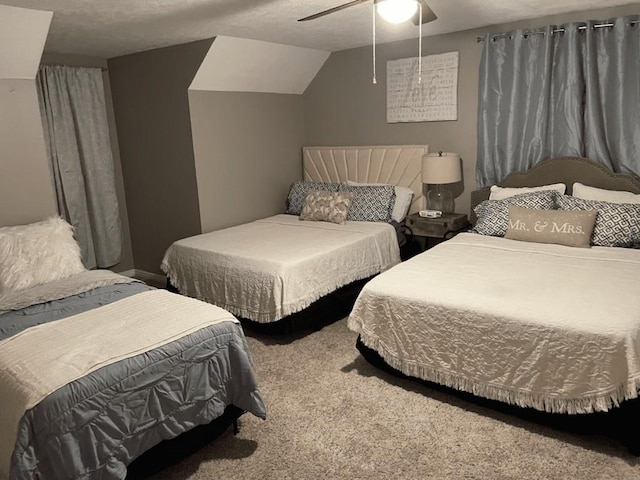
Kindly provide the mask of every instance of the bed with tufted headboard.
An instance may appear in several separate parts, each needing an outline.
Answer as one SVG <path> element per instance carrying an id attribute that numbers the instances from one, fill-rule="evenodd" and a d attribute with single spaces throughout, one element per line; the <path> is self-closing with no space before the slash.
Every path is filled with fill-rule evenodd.
<path id="1" fill-rule="evenodd" d="M 565 157 L 542 161 L 527 172 L 513 173 L 498 185 L 472 192 L 472 210 L 476 216 L 473 230 L 445 242 L 370 280 L 361 292 L 348 319 L 348 327 L 359 334 L 357 347 L 366 358 L 383 360 L 385 364 L 405 374 L 501 402 L 557 414 L 587 414 L 636 405 L 640 386 L 640 282 L 640 179 L 632 175 L 615 173 L 590 159 Z M 637 435 L 629 430 L 622 440 L 636 442 L 630 446 L 640 453 Z"/>
<path id="2" fill-rule="evenodd" d="M 162 269 L 179 292 L 220 306 L 245 319 L 260 323 L 272 323 L 305 309 L 321 298 L 353 282 L 368 278 L 390 268 L 400 262 L 398 239 L 392 221 L 400 222 L 407 213 L 417 210 L 422 200 L 420 177 L 422 157 L 428 150 L 426 145 L 305 147 L 302 152 L 304 179 L 294 182 L 289 190 L 286 213 L 177 241 L 169 247 L 162 262 Z"/>
<path id="3" fill-rule="evenodd" d="M 557 157 L 543 160 L 527 171 L 510 173 L 502 182 L 496 184 L 501 187 L 517 188 L 522 187 L 533 187 L 557 183 L 563 183 L 566 187 L 565 193 L 571 195 L 573 191 L 573 184 L 577 182 L 586 185 L 595 186 L 599 188 L 609 190 L 628 191 L 636 194 L 640 193 L 640 181 L 637 177 L 627 174 L 615 173 L 602 164 L 583 157 Z M 483 201 L 489 199 L 491 192 L 491 188 L 487 187 L 471 192 L 471 210 L 473 223 L 475 223 L 474 208 Z"/>
<path id="4" fill-rule="evenodd" d="M 303 171 L 305 180 L 326 183 L 346 183 L 353 182 L 365 184 L 386 184 L 410 188 L 414 194 L 408 213 L 414 213 L 419 210 L 423 202 L 423 196 L 421 179 L 422 163 L 422 156 L 428 153 L 428 145 L 398 145 L 394 146 L 324 147 L 303 147 Z"/>

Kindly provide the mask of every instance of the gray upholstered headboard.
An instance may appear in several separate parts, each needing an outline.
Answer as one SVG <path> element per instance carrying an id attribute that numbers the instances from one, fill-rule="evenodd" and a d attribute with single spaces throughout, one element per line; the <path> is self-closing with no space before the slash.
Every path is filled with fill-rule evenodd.
<path id="1" fill-rule="evenodd" d="M 422 156 L 428 152 L 428 145 L 394 145 L 392 146 L 373 146 L 303 147 L 303 160 L 304 180 L 308 180 L 327 183 L 352 181 L 364 183 L 382 183 L 411 188 L 415 192 L 409 213 L 414 213 L 423 207 L 423 196 L 421 179 L 422 163 Z"/>
<path id="2" fill-rule="evenodd" d="M 573 183 L 577 182 L 587 185 L 610 190 L 623 190 L 635 193 L 640 193 L 640 179 L 631 175 L 614 173 L 605 166 L 590 159 L 579 157 L 558 157 L 541 161 L 529 170 L 510 174 L 497 185 L 505 187 L 531 187 L 564 182 L 567 188 L 566 193 L 571 195 Z M 471 222 L 476 222 L 473 210 L 478 204 L 489 198 L 490 187 L 471 191 Z"/>

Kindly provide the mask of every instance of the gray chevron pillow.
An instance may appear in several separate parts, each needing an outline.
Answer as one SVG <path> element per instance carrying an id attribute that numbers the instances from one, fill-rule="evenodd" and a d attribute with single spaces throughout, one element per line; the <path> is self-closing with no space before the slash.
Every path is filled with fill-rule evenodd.
<path id="1" fill-rule="evenodd" d="M 598 213 L 592 237 L 592 244 L 597 246 L 618 247 L 636 247 L 640 245 L 640 204 L 613 203 L 602 201 L 586 200 L 566 195 L 558 197 L 559 208 L 563 210 L 596 210 Z"/>
<path id="2" fill-rule="evenodd" d="M 338 192 L 340 185 L 339 183 L 326 183 L 307 181 L 297 181 L 291 184 L 287 200 L 287 207 L 286 214 L 300 215 L 303 207 L 304 201 L 310 190 L 318 190 L 334 192 Z"/>
<path id="3" fill-rule="evenodd" d="M 390 222 L 396 197 L 395 187 L 391 185 L 369 186 L 355 186 L 340 184 L 340 192 L 346 192 L 351 194 L 352 199 L 347 220 L 357 221 L 380 222 Z"/>
<path id="4" fill-rule="evenodd" d="M 545 190 L 535 192 L 519 194 L 500 200 L 485 200 L 475 207 L 474 211 L 477 217 L 477 221 L 471 231 L 479 234 L 493 236 L 504 236 L 509 225 L 509 205 L 513 205 L 524 208 L 544 210 L 551 210 L 556 208 L 556 200 L 558 193 L 553 190 Z"/>

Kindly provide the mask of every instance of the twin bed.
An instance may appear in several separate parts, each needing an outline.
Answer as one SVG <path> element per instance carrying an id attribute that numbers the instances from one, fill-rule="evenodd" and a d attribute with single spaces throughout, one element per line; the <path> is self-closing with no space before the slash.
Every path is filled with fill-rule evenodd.
<path id="1" fill-rule="evenodd" d="M 318 299 L 354 281 L 364 279 L 386 270 L 400 262 L 400 252 L 396 230 L 387 222 L 394 218 L 400 222 L 406 214 L 417 211 L 422 203 L 421 165 L 427 146 L 406 145 L 390 147 L 380 146 L 358 147 L 305 147 L 303 151 L 304 182 L 296 182 L 289 193 L 287 213 L 253 222 L 176 241 L 167 251 L 162 262 L 162 268 L 172 284 L 182 293 L 217 305 L 242 318 L 261 323 L 273 323 L 308 307 Z M 301 221 L 301 212 L 306 192 L 323 188 L 346 191 L 353 200 L 346 222 L 320 221 Z M 394 212 L 394 207 L 403 202 L 403 213 Z"/>
<path id="2" fill-rule="evenodd" d="M 0 438 L 0 478 L 22 479 L 95 478 L 125 479 L 128 463 L 164 439 L 171 439 L 199 425 L 217 421 L 230 424 L 246 411 L 262 418 L 266 416 L 265 406 L 253 372 L 252 358 L 240 324 L 229 312 L 209 304 L 151 287 L 132 279 L 106 271 L 86 271 L 82 265 L 71 227 L 60 218 L 52 218 L 35 224 L 0 228 Z"/>

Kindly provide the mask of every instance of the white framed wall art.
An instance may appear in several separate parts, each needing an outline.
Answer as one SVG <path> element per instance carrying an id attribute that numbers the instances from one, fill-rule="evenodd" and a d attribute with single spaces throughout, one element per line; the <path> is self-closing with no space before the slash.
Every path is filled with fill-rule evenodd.
<path id="1" fill-rule="evenodd" d="M 387 123 L 434 121 L 457 120 L 457 94 L 459 51 L 422 57 L 422 73 L 420 82 L 418 57 L 387 61 Z"/>

